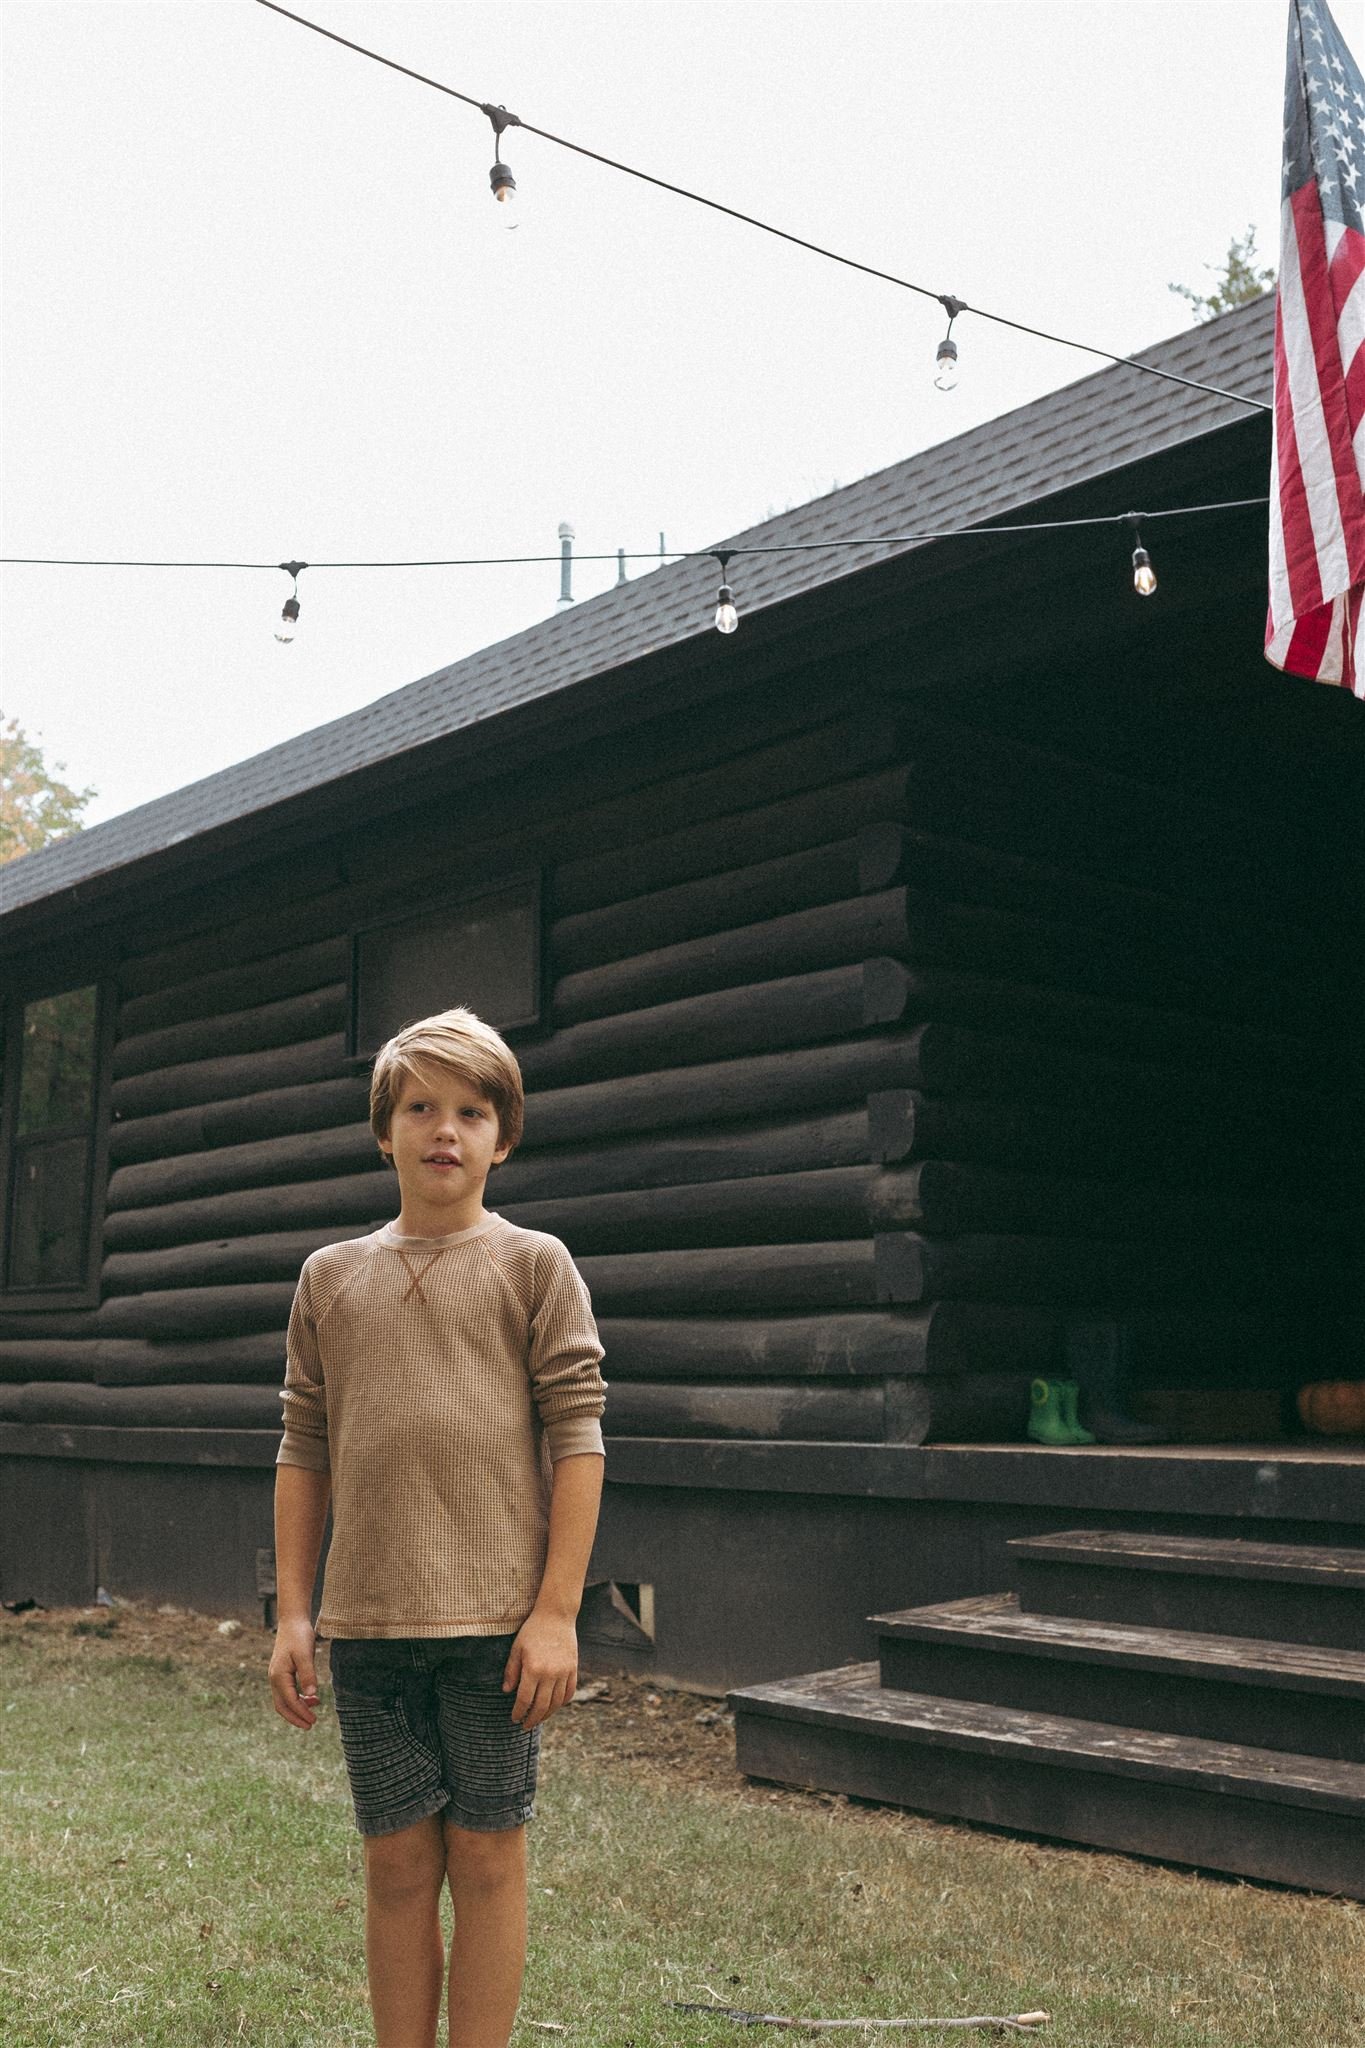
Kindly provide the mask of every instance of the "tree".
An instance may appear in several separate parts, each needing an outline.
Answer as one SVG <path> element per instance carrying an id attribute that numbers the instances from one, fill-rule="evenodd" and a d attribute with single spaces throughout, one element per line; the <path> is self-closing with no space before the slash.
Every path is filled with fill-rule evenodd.
<path id="1" fill-rule="evenodd" d="M 1250 224 L 1243 237 L 1230 241 L 1222 275 L 1211 293 L 1204 295 L 1185 285 L 1172 283 L 1167 288 L 1189 302 L 1200 321 L 1205 321 L 1259 297 L 1276 283 L 1276 273 L 1273 267 L 1260 268 L 1256 263 L 1255 228 Z"/>
<path id="2" fill-rule="evenodd" d="M 77 792 L 56 777 L 65 771 L 65 763 L 57 762 L 50 773 L 38 746 L 27 737 L 15 717 L 0 725 L 0 864 L 17 858 L 81 829 L 81 810 L 97 792 L 92 786 Z"/>

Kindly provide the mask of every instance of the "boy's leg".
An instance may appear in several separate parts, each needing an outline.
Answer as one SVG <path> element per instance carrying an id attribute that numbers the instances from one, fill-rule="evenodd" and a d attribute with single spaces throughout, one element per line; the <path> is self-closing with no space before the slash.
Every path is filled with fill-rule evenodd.
<path id="1" fill-rule="evenodd" d="M 440 1919 L 440 1896 L 447 1863 L 440 1816 L 435 1813 L 419 1823 L 389 1833 L 363 1836 L 366 1885 L 366 1962 L 377 2048 L 435 2048 L 444 1968 L 444 1948 Z"/>
<path id="2" fill-rule="evenodd" d="M 448 2015 L 450 2048 L 507 2048 L 520 1999 L 527 1945 L 527 1868 L 525 1823 L 514 1828 L 476 1831 L 464 1829 L 444 1823 L 447 1874 L 455 1913 L 450 1956 Z"/>

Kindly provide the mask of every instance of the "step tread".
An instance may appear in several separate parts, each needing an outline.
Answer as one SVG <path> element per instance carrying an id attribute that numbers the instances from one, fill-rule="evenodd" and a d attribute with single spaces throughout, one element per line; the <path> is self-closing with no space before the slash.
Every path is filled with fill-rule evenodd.
<path id="1" fill-rule="evenodd" d="M 1314 1645 L 1033 1613 L 1019 1609 L 1017 1593 L 966 1598 L 867 1617 L 883 1635 L 925 1641 L 971 1640 L 1021 1654 L 1043 1651 L 1066 1661 L 1123 1664 L 1140 1660 L 1142 1668 L 1356 1698 L 1365 1703 L 1365 1652 Z"/>
<path id="2" fill-rule="evenodd" d="M 936 1744 L 988 1754 L 1174 1784 L 1267 1802 L 1348 1814 L 1365 1820 L 1365 1765 L 1349 1763 L 981 1703 L 904 1692 L 880 1686 L 878 1664 L 871 1660 L 727 1692 L 727 1704 L 739 1717 L 745 1714 L 825 1725 L 921 1744 Z"/>
<path id="3" fill-rule="evenodd" d="M 1248 1539 L 1215 1538 L 1133 1531 L 1076 1529 L 1056 1533 L 1008 1539 L 1008 1548 L 1015 1556 L 1040 1562 L 1077 1562 L 1103 1566 L 1240 1578 L 1265 1579 L 1365 1591 L 1365 1549 L 1261 1542 Z"/>

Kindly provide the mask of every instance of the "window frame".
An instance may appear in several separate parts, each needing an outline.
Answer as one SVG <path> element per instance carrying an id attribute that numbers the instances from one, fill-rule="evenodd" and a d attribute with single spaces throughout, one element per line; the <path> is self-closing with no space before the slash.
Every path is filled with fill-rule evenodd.
<path id="1" fill-rule="evenodd" d="M 101 1298 L 101 1272 L 110 1140 L 110 1105 L 117 993 L 107 972 L 86 975 L 54 977 L 11 987 L 0 1000 L 0 1048 L 4 1053 L 0 1077 L 0 1308 L 6 1313 L 43 1313 L 98 1306 Z M 83 1201 L 86 1223 L 83 1241 L 83 1280 L 40 1287 L 9 1285 L 9 1267 L 13 1229 L 16 1166 L 30 1141 L 18 1139 L 17 1130 L 22 1077 L 23 1015 L 27 1005 L 93 985 L 96 991 L 95 1041 L 89 1118 L 82 1128 L 90 1139 Z M 56 1143 L 80 1134 L 76 1127 L 62 1126 L 47 1140 Z"/>
<path id="2" fill-rule="evenodd" d="M 346 1061 L 357 1068 L 371 1068 L 380 1046 L 365 1051 L 359 1045 L 361 941 L 369 935 L 411 923 L 432 912 L 456 913 L 460 908 L 525 887 L 531 897 L 531 982 L 534 993 L 533 1014 L 506 1023 L 488 1020 L 510 1042 L 546 1030 L 546 894 L 543 867 L 527 867 L 494 881 L 426 893 L 416 902 L 351 928 L 350 938 L 346 1016 Z"/>

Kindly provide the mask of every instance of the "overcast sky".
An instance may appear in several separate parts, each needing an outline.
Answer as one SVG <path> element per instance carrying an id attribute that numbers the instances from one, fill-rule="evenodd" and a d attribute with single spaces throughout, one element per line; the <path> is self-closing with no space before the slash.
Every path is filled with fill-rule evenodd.
<path id="1" fill-rule="evenodd" d="M 847 271 L 521 133 L 506 136 L 523 224 L 507 233 L 488 190 L 493 134 L 484 116 L 244 0 L 6 0 L 3 9 L 3 554 L 259 561 L 553 553 L 560 520 L 573 523 L 580 552 L 696 547 L 893 462 L 1100 367 L 1088 357 L 962 317 L 959 390 L 931 384 L 943 316 L 934 303 Z M 295 12 L 545 128 L 979 306 L 1127 353 L 1190 324 L 1170 281 L 1206 287 L 1233 237 L 1254 222 L 1264 260 L 1276 257 L 1285 0 L 721 0 L 488 0 L 291 0 Z M 267 572 L 14 567 L 3 570 L 1 701 L 76 784 L 98 787 L 87 820 L 102 820 L 355 708 L 552 612 L 558 573 L 546 567 L 305 573 L 297 640 L 272 637 L 289 579 Z M 608 587 L 615 569 L 581 567 L 577 597 Z M 714 602 L 711 566 L 697 565 L 699 612 Z"/>

